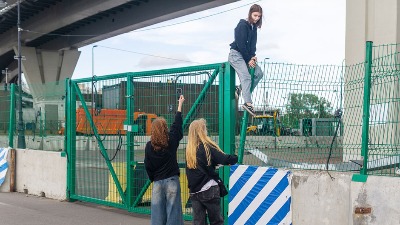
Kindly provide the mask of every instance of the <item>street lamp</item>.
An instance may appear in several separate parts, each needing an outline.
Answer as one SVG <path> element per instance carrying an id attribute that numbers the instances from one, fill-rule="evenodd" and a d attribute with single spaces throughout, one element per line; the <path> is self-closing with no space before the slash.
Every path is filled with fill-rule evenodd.
<path id="1" fill-rule="evenodd" d="M 266 108 L 268 104 L 268 91 L 266 92 L 265 90 L 266 86 L 265 82 L 266 84 L 266 80 L 264 76 L 263 78 L 263 86 L 264 90 L 263 93 L 265 96 L 264 100 L 265 98 L 264 110 L 263 115 L 267 114 L 266 113 Z M 263 64 L 264 69 L 263 72 L 265 77 L 265 67 L 266 63 L 265 61 L 270 58 L 267 57 L 265 58 L 264 58 L 263 62 L 264 66 Z"/>
<path id="2" fill-rule="evenodd" d="M 266 60 L 271 59 L 267 57 L 266 58 L 265 57 L 263 61 L 264 67 L 264 76 L 265 74 L 265 70 Z"/>
<path id="3" fill-rule="evenodd" d="M 346 59 L 343 59 L 342 64 L 342 69 L 340 80 L 340 109 L 342 109 L 343 105 L 342 106 L 343 90 L 343 78 L 345 70 L 344 72 L 343 70 L 346 66 Z"/>
<path id="4" fill-rule="evenodd" d="M 2 0 L 0 0 L 0 8 L 4 8 L 7 4 L 8 3 Z"/>
<path id="5" fill-rule="evenodd" d="M 281 97 L 284 99 L 283 106 L 285 108 L 286 112 L 285 111 L 286 115 L 285 115 L 287 118 L 288 114 L 287 105 L 285 105 L 286 100 L 286 96 Z M 281 121 L 284 122 L 284 120 Z M 288 127 L 288 124 L 287 125 Z"/>
<path id="6" fill-rule="evenodd" d="M 5 75 L 6 78 L 5 83 L 5 91 L 7 91 L 8 79 L 8 68 L 5 68 L 5 70 L 2 70 L 2 74 Z"/>
<path id="7" fill-rule="evenodd" d="M 92 109 L 92 113 L 95 111 L 93 111 L 94 109 L 95 102 L 94 95 L 94 75 L 95 77 L 94 72 L 94 48 L 98 47 L 98 45 L 93 45 L 92 48 L 92 107 L 91 105 Z"/>

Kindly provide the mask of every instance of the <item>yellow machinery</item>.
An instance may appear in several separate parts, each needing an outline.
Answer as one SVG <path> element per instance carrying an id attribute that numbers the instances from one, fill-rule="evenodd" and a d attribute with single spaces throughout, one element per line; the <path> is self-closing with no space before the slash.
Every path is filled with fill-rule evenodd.
<path id="1" fill-rule="evenodd" d="M 247 134 L 259 135 L 263 135 L 280 136 L 281 134 L 281 124 L 279 118 L 279 112 L 278 110 L 274 110 L 270 114 L 264 115 L 260 115 L 253 117 L 251 125 L 247 127 Z"/>

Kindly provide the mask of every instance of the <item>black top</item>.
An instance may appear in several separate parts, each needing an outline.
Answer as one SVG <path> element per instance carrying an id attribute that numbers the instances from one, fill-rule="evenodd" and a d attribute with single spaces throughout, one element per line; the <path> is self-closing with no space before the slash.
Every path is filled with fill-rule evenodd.
<path id="1" fill-rule="evenodd" d="M 181 112 L 177 112 L 175 116 L 175 122 L 171 125 L 169 133 L 168 147 L 159 151 L 155 151 L 150 141 L 146 144 L 145 151 L 145 157 L 144 162 L 147 173 L 151 181 L 156 181 L 165 179 L 180 174 L 179 167 L 177 161 L 177 150 L 179 145 L 179 141 L 183 138 L 182 120 L 182 116 Z"/>
<path id="2" fill-rule="evenodd" d="M 186 168 L 186 173 L 188 181 L 188 186 L 191 193 L 195 193 L 201 190 L 202 187 L 209 181 L 214 178 L 220 176 L 215 172 L 215 168 L 217 164 L 228 165 L 232 165 L 237 163 L 238 159 L 237 155 L 229 155 L 225 154 L 210 146 L 211 160 L 211 165 L 207 166 L 208 162 L 207 161 L 205 149 L 203 144 L 200 144 L 198 148 L 196 153 L 197 161 L 197 167 L 202 167 L 204 171 L 208 171 L 208 174 L 203 173 L 200 169 L 190 169 Z M 211 176 L 207 175 L 210 174 Z"/>
<path id="3" fill-rule="evenodd" d="M 239 52 L 242 56 L 246 64 L 250 61 L 251 58 L 255 56 L 257 39 L 257 28 L 255 25 L 251 25 L 247 20 L 241 19 L 238 24 L 234 30 L 234 42 L 230 44 L 231 48 Z"/>

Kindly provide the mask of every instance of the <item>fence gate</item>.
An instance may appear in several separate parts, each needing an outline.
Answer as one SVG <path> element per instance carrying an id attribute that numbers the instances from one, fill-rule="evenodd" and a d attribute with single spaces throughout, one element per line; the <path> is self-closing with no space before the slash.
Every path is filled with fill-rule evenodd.
<path id="1" fill-rule="evenodd" d="M 208 131 L 215 141 L 223 141 L 225 136 L 218 131 L 230 127 L 223 124 L 223 114 L 224 110 L 223 97 L 220 93 L 224 93 L 220 75 L 224 73 L 225 64 L 212 64 L 207 65 L 164 70 L 121 74 L 75 80 L 67 80 L 66 117 L 66 140 L 68 160 L 68 195 L 71 200 L 81 200 L 124 209 L 138 213 L 150 214 L 151 190 L 152 186 L 147 176 L 144 166 L 144 149 L 146 144 L 150 139 L 152 121 L 159 117 L 165 118 L 169 126 L 172 124 L 177 107 L 177 99 L 181 93 L 186 98 L 183 107 L 183 119 L 184 137 L 179 146 L 178 153 L 178 159 L 181 174 L 182 204 L 185 219 L 191 219 L 191 208 L 185 172 L 185 154 L 188 126 L 194 118 L 203 118 L 207 120 Z M 228 94 L 233 96 L 234 85 L 230 86 Z M 235 101 L 225 104 L 231 111 L 231 106 L 235 105 Z"/>

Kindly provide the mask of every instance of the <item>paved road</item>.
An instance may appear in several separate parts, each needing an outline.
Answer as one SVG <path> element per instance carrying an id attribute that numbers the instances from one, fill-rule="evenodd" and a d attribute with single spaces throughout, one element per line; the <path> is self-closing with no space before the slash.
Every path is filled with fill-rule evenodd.
<path id="1" fill-rule="evenodd" d="M 122 210 L 85 203 L 77 202 L 72 203 L 38 197 L 37 196 L 27 195 L 20 193 L 0 193 L 0 224 L 5 225 L 145 225 L 150 224 L 150 219 L 148 215 L 143 215 L 133 214 Z"/>

